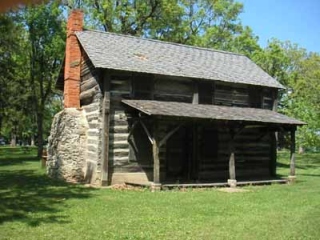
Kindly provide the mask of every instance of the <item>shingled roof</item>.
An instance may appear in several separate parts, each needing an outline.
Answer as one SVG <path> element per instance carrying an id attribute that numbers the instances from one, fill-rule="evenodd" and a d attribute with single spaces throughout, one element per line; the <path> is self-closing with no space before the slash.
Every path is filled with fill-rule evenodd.
<path id="1" fill-rule="evenodd" d="M 288 125 L 305 125 L 306 123 L 270 110 L 262 109 L 251 108 L 231 107 L 212 105 L 195 104 L 176 102 L 168 102 L 145 100 L 122 100 L 122 102 L 129 106 L 134 108 L 148 115 L 152 116 L 157 116 L 176 117 L 194 119 L 222 120 L 235 121 L 240 121 L 254 123 L 262 123 Z"/>
<path id="2" fill-rule="evenodd" d="M 225 82 L 264 86 L 276 88 L 283 88 L 283 86 L 265 72 L 246 56 L 234 53 L 215 50 L 154 40 L 135 37 L 105 32 L 84 30 L 86 31 L 77 32 L 76 34 L 83 48 L 96 68 L 103 68 L 164 75 L 211 80 L 216 80 Z"/>

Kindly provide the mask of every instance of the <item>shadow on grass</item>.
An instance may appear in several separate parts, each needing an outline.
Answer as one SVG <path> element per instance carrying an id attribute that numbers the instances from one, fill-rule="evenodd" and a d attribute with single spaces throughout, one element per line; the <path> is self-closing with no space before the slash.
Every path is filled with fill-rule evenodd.
<path id="1" fill-rule="evenodd" d="M 299 174 L 299 175 L 311 177 L 320 177 L 320 174 L 307 174 L 301 173 L 303 174 Z"/>
<path id="2" fill-rule="evenodd" d="M 1 159 L 0 162 L 0 167 L 2 166 L 6 166 L 19 165 L 24 164 L 26 162 L 40 162 L 39 158 L 35 157 L 31 156 L 33 157 L 13 156 L 15 157 L 6 157 L 6 159 Z"/>
<path id="3" fill-rule="evenodd" d="M 63 214 L 63 210 L 67 205 L 66 200 L 75 198 L 80 199 L 85 199 L 91 197 L 94 190 L 93 188 L 86 188 L 79 185 L 69 184 L 64 182 L 51 179 L 39 171 L 33 169 L 19 170 L 0 170 L 0 224 L 11 221 L 20 221 L 32 226 L 37 226 L 43 223 L 65 223 L 70 222 L 69 217 Z M 19 163 L 24 164 L 24 160 Z M 15 165 L 18 161 L 14 160 Z"/>
<path id="4" fill-rule="evenodd" d="M 295 168 L 303 171 L 299 171 L 298 175 L 313 177 L 320 177 L 320 174 L 309 174 L 308 171 L 310 170 L 314 170 L 319 169 L 320 161 L 320 154 L 318 153 L 305 153 L 301 154 L 297 154 L 295 155 L 296 159 L 296 163 Z M 289 152 L 282 152 L 278 154 L 278 159 L 280 160 L 276 163 L 278 168 L 288 169 L 288 172 L 290 168 L 289 159 Z"/>

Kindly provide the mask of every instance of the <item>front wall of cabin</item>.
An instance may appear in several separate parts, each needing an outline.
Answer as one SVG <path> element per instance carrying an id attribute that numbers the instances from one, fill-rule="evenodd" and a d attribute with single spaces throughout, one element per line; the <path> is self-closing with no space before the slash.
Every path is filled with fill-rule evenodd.
<path id="1" fill-rule="evenodd" d="M 138 124 L 128 140 L 130 130 L 138 113 L 121 103 L 121 99 L 137 99 L 167 101 L 176 101 L 189 103 L 212 104 L 229 106 L 252 107 L 272 109 L 276 94 L 276 90 L 259 87 L 254 88 L 246 85 L 236 85 L 193 80 L 173 77 L 157 76 L 149 74 L 140 74 L 113 70 L 104 72 L 102 79 L 108 79 L 110 83 L 109 147 L 108 151 L 109 165 L 109 176 L 111 184 L 127 182 L 145 183 L 153 180 L 153 161 L 151 144 L 142 126 Z M 188 122 L 166 142 L 160 149 L 160 181 L 194 181 L 227 180 L 229 155 L 228 142 L 230 137 L 227 129 L 211 123 L 197 122 Z M 275 156 L 275 141 L 273 133 L 262 133 L 259 128 L 244 129 L 236 139 L 236 150 L 235 154 L 237 178 L 262 177 L 267 177 L 274 174 Z M 181 123 L 178 121 L 163 119 L 156 124 L 150 119 L 142 119 L 151 134 L 157 126 L 160 137 Z M 82 101 L 82 106 L 89 110 L 94 104 L 101 106 L 99 101 Z M 89 139 L 92 143 L 93 154 L 100 151 L 93 148 L 101 143 L 97 134 L 96 138 Z M 90 120 L 92 125 L 91 134 L 96 133 L 98 128 L 94 124 L 99 122 Z M 92 115 L 99 114 L 96 110 Z M 92 84 L 92 89 L 98 86 Z"/>
<path id="2" fill-rule="evenodd" d="M 195 182 L 199 181 L 203 182 L 212 181 L 226 181 L 229 177 L 229 143 L 230 139 L 229 130 L 224 127 L 203 122 L 204 123 L 185 123 L 160 149 L 160 177 L 161 181 L 176 182 Z M 235 144 L 236 174 L 238 179 L 250 179 L 268 177 L 274 175 L 274 156 L 275 150 L 274 145 L 275 143 L 274 134 L 266 132 L 261 132 L 261 130 L 256 128 L 242 130 L 241 135 L 236 136 Z M 160 138 L 180 124 L 179 120 L 175 122 L 171 121 L 161 120 L 158 124 L 158 131 L 160 134 Z M 150 153 L 150 167 L 149 169 L 152 177 L 152 156 Z M 148 147 L 151 149 L 150 143 Z"/>

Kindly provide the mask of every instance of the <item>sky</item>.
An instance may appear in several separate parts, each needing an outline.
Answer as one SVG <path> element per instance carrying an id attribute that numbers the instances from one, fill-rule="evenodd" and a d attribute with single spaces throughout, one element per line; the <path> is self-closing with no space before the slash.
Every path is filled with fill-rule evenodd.
<path id="1" fill-rule="evenodd" d="M 237 0 L 244 4 L 244 11 L 240 16 L 242 24 L 251 27 L 255 35 L 259 36 L 259 42 L 262 47 L 265 47 L 269 39 L 276 38 L 282 41 L 290 40 L 293 43 L 297 43 L 299 46 L 311 51 L 320 53 L 320 0 Z"/>

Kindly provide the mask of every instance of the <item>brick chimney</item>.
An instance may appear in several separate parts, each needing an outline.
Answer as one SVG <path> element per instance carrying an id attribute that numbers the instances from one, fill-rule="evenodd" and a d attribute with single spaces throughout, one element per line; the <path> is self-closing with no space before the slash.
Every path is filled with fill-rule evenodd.
<path id="1" fill-rule="evenodd" d="M 66 51 L 65 56 L 64 84 L 64 108 L 80 108 L 80 73 L 81 51 L 79 42 L 75 34 L 75 31 L 83 31 L 83 12 L 80 10 L 73 10 L 68 18 L 67 29 Z"/>

